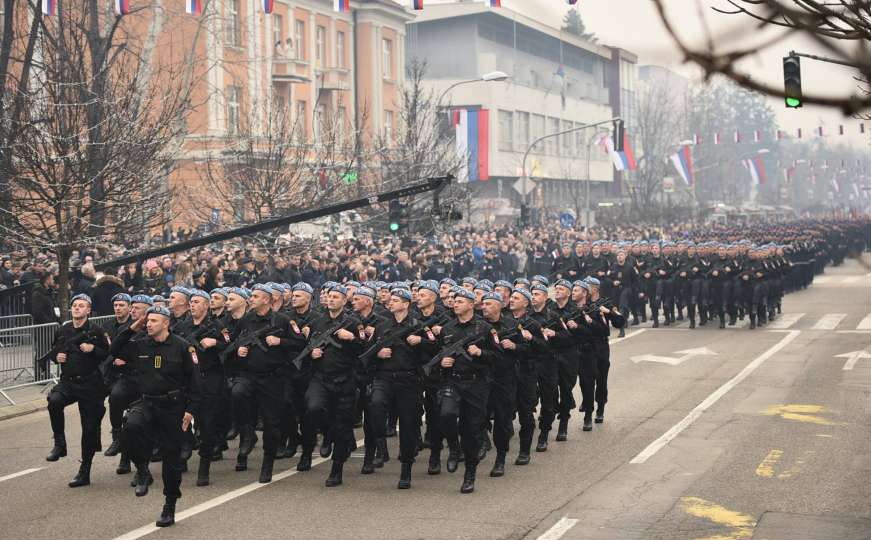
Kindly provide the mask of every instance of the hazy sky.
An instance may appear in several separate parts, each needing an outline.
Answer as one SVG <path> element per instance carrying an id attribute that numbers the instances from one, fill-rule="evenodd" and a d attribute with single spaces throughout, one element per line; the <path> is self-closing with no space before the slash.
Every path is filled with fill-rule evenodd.
<path id="1" fill-rule="evenodd" d="M 651 0 L 578 0 L 577 5 L 588 32 L 594 32 L 602 43 L 624 48 L 639 55 L 639 63 L 664 65 L 695 80 L 699 76 L 697 71 L 682 63 L 676 48 L 661 22 Z M 773 34 L 756 29 L 752 20 L 745 16 L 716 14 L 710 6 L 729 7 L 723 0 L 668 0 L 669 13 L 684 38 L 695 40 L 703 38 L 702 16 L 713 35 L 721 37 L 716 42 L 730 45 L 752 46 L 770 38 Z M 859 135 L 859 120 L 843 117 L 839 111 L 807 106 L 799 110 L 785 109 L 782 99 L 771 99 L 781 128 L 792 134 L 801 126 L 805 138 L 811 136 L 814 129 L 823 124 L 825 134 L 837 133 L 838 125 L 844 124 L 847 136 L 828 135 L 829 144 L 841 142 L 868 148 L 871 134 L 871 122 L 866 122 L 866 136 Z M 782 59 L 790 50 L 823 55 L 828 54 L 808 40 L 792 36 L 748 58 L 742 65 L 754 78 L 775 85 L 782 85 Z M 854 87 L 852 69 L 802 58 L 803 92 L 847 95 Z M 555 27 L 559 27 L 569 6 L 565 0 L 502 0 L 503 6 Z"/>

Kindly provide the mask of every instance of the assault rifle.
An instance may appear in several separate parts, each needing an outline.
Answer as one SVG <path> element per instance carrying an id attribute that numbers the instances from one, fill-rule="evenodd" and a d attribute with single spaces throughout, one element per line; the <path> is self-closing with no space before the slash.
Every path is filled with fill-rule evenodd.
<path id="1" fill-rule="evenodd" d="M 390 348 L 392 345 L 400 343 L 405 340 L 410 336 L 420 334 L 431 334 L 430 326 L 424 326 L 423 328 L 410 326 L 399 326 L 386 333 L 376 338 L 375 342 L 360 355 L 360 360 L 364 368 L 368 367 L 369 363 L 376 357 L 378 352 L 383 348 Z"/>
<path id="2" fill-rule="evenodd" d="M 81 350 L 78 348 L 82 343 L 95 342 L 103 337 L 97 329 L 91 329 L 87 331 L 63 340 L 57 343 L 44 355 L 36 361 L 41 365 L 47 365 L 48 361 L 56 362 L 56 358 L 59 353 L 68 353 Z"/>
<path id="3" fill-rule="evenodd" d="M 350 331 L 353 326 L 355 321 L 353 320 L 337 321 L 327 327 L 316 336 L 309 343 L 292 361 L 293 365 L 298 369 L 302 369 L 303 362 L 305 358 L 309 357 L 314 349 L 322 349 L 328 346 L 332 346 L 340 350 L 344 346 L 335 339 L 335 334 L 342 329 Z M 359 324 L 357 330 L 363 332 L 363 326 Z"/>
<path id="4" fill-rule="evenodd" d="M 461 356 L 469 357 L 466 348 L 481 341 L 487 336 L 498 335 L 495 330 L 491 329 L 486 335 L 470 335 L 443 349 L 433 358 L 424 365 L 422 369 L 425 375 L 429 377 L 433 368 L 441 362 L 442 358 L 447 357 L 455 358 Z"/>

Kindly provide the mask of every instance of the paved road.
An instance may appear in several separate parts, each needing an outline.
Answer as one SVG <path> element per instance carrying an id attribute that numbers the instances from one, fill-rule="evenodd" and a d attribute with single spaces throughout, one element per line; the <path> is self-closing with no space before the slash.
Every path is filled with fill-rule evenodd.
<path id="1" fill-rule="evenodd" d="M 585 434 L 573 419 L 568 442 L 553 444 L 526 467 L 509 466 L 504 479 L 487 478 L 493 455 L 486 458 L 474 495 L 459 495 L 460 473 L 427 477 L 424 459 L 416 466 L 412 491 L 396 491 L 399 465 L 394 459 L 372 476 L 359 476 L 360 457 L 349 462 L 343 487 L 328 489 L 322 486 L 329 470 L 322 463 L 308 473 L 296 474 L 293 460 L 278 463 L 276 481 L 266 487 L 255 483 L 259 464 L 254 458 L 248 472 L 235 473 L 230 460 L 213 465 L 212 486 L 195 489 L 192 474 L 184 476 L 177 526 L 158 532 L 151 527 L 163 502 L 158 485 L 145 499 L 136 499 L 124 479 L 114 475 L 115 459 L 97 457 L 90 487 L 71 491 L 65 484 L 76 472 L 77 413 L 67 412 L 71 456 L 51 465 L 43 460 L 51 439 L 45 412 L 0 422 L 0 538 L 176 538 L 548 538 L 707 538 L 822 539 L 871 537 L 871 432 L 871 359 L 837 355 L 871 349 L 871 272 L 853 261 L 827 272 L 823 282 L 786 298 L 783 316 L 770 327 L 752 332 L 740 325 L 726 330 L 634 327 L 626 339 L 612 344 L 611 399 L 605 424 Z M 390 439 L 393 456 L 397 439 Z"/>

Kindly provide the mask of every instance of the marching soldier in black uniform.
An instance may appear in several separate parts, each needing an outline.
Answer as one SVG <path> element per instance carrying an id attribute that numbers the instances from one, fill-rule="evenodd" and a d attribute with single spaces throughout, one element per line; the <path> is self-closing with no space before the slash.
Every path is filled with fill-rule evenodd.
<path id="1" fill-rule="evenodd" d="M 377 365 L 373 362 L 366 366 L 358 362 L 356 375 L 357 395 L 355 406 L 355 418 L 363 415 L 363 424 L 365 452 L 361 474 L 372 474 L 376 468 L 383 468 L 387 445 L 385 429 L 378 429 L 374 426 L 375 416 L 370 410 L 373 394 L 373 375 Z M 364 328 L 367 346 L 373 342 L 373 337 L 378 326 L 389 319 L 378 315 L 374 312 L 375 298 L 375 291 L 366 287 L 362 287 L 350 298 L 355 316 L 360 319 Z M 329 453 L 321 453 L 322 457 L 329 457 Z M 383 420 L 385 427 L 387 419 Z"/>
<path id="2" fill-rule="evenodd" d="M 573 390 L 577 382 L 579 366 L 578 350 L 575 338 L 571 336 L 567 328 L 559 326 L 549 342 L 557 361 L 559 387 L 559 400 L 558 404 L 559 422 L 556 440 L 561 442 L 567 440 L 568 423 L 572 412 L 576 405 L 573 395 Z M 553 310 L 553 315 L 566 321 L 575 317 L 577 310 L 571 299 L 572 284 L 567 280 L 561 279 L 556 281 L 554 287 L 556 306 Z"/>
<path id="3" fill-rule="evenodd" d="M 423 401 L 426 429 L 423 439 L 423 447 L 430 447 L 430 454 L 427 473 L 432 475 L 439 474 L 441 470 L 441 462 L 440 458 L 443 438 L 439 430 L 437 394 L 441 377 L 441 370 L 437 368 L 422 377 L 423 387 Z M 430 328 L 434 336 L 439 336 L 442 326 L 450 320 L 452 313 L 447 311 L 440 296 L 442 285 L 432 280 L 425 280 L 419 284 L 417 305 L 413 308 L 412 312 L 422 326 Z M 424 361 L 429 359 L 437 352 L 435 343 L 425 341 L 419 348 L 418 353 Z"/>
<path id="4" fill-rule="evenodd" d="M 487 409 L 492 412 L 493 422 L 493 444 L 498 452 L 490 474 L 491 478 L 504 476 L 506 458 L 509 448 L 509 442 L 514 433 L 513 424 L 517 391 L 517 355 L 510 352 L 517 349 L 525 353 L 528 348 L 524 345 L 520 346 L 509 338 L 508 334 L 516 329 L 516 323 L 510 315 L 505 316 L 502 311 L 504 300 L 501 294 L 493 292 L 484 295 L 482 302 L 483 319 L 496 331 L 492 340 L 487 340 L 484 348 L 492 353 L 494 361 Z M 479 453 L 479 460 L 484 456 Z"/>
<path id="5" fill-rule="evenodd" d="M 56 461 L 67 454 L 65 434 L 64 407 L 78 402 L 82 433 L 81 437 L 82 457 L 79 471 L 69 483 L 70 488 L 90 485 L 90 472 L 94 454 L 101 449 L 100 428 L 105 411 L 104 403 L 105 389 L 99 367 L 109 353 L 109 340 L 105 332 L 89 321 L 92 303 L 90 297 L 84 294 L 78 294 L 72 298 L 70 311 L 72 320 L 58 329 L 51 349 L 48 354 L 50 360 L 60 365 L 60 382 L 52 388 L 48 396 L 48 410 L 55 444 L 45 460 Z"/>
<path id="6" fill-rule="evenodd" d="M 174 524 L 176 500 L 181 497 L 181 450 L 184 432 L 189 429 L 199 400 L 196 377 L 198 359 L 196 349 L 179 336 L 170 333 L 169 327 L 171 314 L 167 308 L 150 307 L 146 316 L 137 320 L 128 329 L 124 330 L 112 344 L 111 353 L 129 363 L 136 372 L 142 391 L 142 399 L 131 405 L 122 434 L 122 450 L 130 455 L 137 468 L 136 496 L 145 496 L 148 491 L 147 465 L 154 443 L 159 446 L 162 457 L 162 478 L 164 486 L 165 503 L 160 517 L 156 523 L 159 528 Z M 132 338 L 144 327 L 148 336 Z"/>
<path id="7" fill-rule="evenodd" d="M 120 451 L 120 432 L 122 425 L 122 418 L 123 412 L 132 400 L 123 403 L 122 407 L 120 402 L 127 393 L 123 388 L 124 384 L 119 384 L 121 377 L 112 365 L 114 360 L 110 355 L 105 362 L 103 372 L 104 383 L 109 391 L 109 405 L 112 442 L 103 454 L 108 457 L 112 457 L 118 455 Z M 131 305 L 132 299 L 130 295 L 125 293 L 120 293 L 113 296 L 112 301 L 115 318 L 110 325 L 108 334 L 111 342 L 118 334 L 131 324 Z M 117 383 L 119 387 L 117 393 L 114 388 Z M 129 461 L 127 466 L 129 470 Z"/>
<path id="8" fill-rule="evenodd" d="M 539 436 L 536 447 L 536 452 L 543 452 L 547 450 L 549 433 L 556 415 L 556 403 L 558 391 L 558 371 L 557 360 L 548 347 L 533 352 L 533 356 L 536 363 L 536 370 L 538 394 L 540 402 L 539 419 Z M 531 288 L 532 302 L 530 315 L 542 329 L 542 338 L 546 345 L 550 345 L 550 340 L 556 335 L 556 331 L 548 325 L 559 324 L 559 320 L 553 318 L 551 311 L 546 304 L 549 299 L 547 286 L 540 284 L 533 284 Z"/>

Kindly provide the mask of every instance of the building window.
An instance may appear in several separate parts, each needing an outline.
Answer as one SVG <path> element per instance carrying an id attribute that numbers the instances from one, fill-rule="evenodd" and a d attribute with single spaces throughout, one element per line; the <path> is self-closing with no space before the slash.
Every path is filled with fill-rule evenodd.
<path id="1" fill-rule="evenodd" d="M 517 111 L 516 113 L 517 133 L 516 142 L 518 150 L 525 151 L 530 141 L 530 118 L 528 112 Z"/>
<path id="2" fill-rule="evenodd" d="M 297 134 L 297 138 L 299 142 L 305 142 L 307 131 L 306 108 L 306 101 L 302 100 L 296 101 L 296 109 L 295 130 Z"/>
<path id="3" fill-rule="evenodd" d="M 559 146 L 557 143 L 557 137 L 552 137 L 546 140 L 546 154 L 551 155 L 559 155 Z M 547 118 L 547 125 L 546 134 L 549 135 L 558 133 L 560 129 L 560 121 L 556 118 Z"/>
<path id="4" fill-rule="evenodd" d="M 227 90 L 227 129 L 228 135 L 233 135 L 238 134 L 240 125 L 240 114 L 242 89 L 238 86 L 229 86 Z"/>
<path id="5" fill-rule="evenodd" d="M 325 49 L 324 51 L 325 43 L 326 29 L 322 26 L 317 26 L 316 31 L 315 53 L 316 63 L 317 66 L 323 66 L 324 61 Z"/>
<path id="6" fill-rule="evenodd" d="M 574 156 L 576 154 L 572 147 L 573 133 L 569 133 L 561 135 L 562 145 L 562 155 L 568 157 Z M 573 128 L 572 122 L 568 121 L 562 121 L 561 131 L 565 131 L 569 130 Z"/>
<path id="7" fill-rule="evenodd" d="M 583 130 L 579 131 L 575 131 L 575 135 L 576 155 L 582 159 L 586 159 L 587 155 L 587 143 L 588 145 L 587 137 L 593 136 L 592 135 L 589 130 Z M 577 123 L 574 127 L 579 128 L 585 124 Z"/>
<path id="8" fill-rule="evenodd" d="M 384 118 L 384 136 L 388 144 L 392 143 L 393 139 L 394 115 L 393 111 L 386 110 Z"/>
<path id="9" fill-rule="evenodd" d="M 276 52 L 276 56 L 284 56 L 283 18 L 281 15 L 272 13 L 272 22 L 273 42 Z"/>
<path id="10" fill-rule="evenodd" d="M 226 37 L 225 37 L 227 45 L 234 46 L 238 46 L 241 41 L 239 19 L 239 4 L 240 0 L 226 0 L 226 18 L 225 23 Z"/>
<path id="11" fill-rule="evenodd" d="M 502 151 L 513 151 L 513 135 L 514 131 L 513 122 L 513 111 L 508 111 L 498 110 L 499 134 L 499 145 L 498 149 Z"/>
<path id="12" fill-rule="evenodd" d="M 296 53 L 296 59 L 301 60 L 305 60 L 305 22 L 300 20 L 295 20 L 295 31 Z"/>
<path id="13" fill-rule="evenodd" d="M 336 51 L 337 59 L 336 66 L 340 68 L 346 68 L 345 51 L 345 33 L 339 30 L 336 35 Z"/>
<path id="14" fill-rule="evenodd" d="M 393 50 L 392 41 L 388 39 L 382 39 L 382 71 L 384 79 L 392 79 Z"/>
<path id="15" fill-rule="evenodd" d="M 541 115 L 533 114 L 531 118 L 531 124 L 530 143 L 531 143 L 544 135 L 545 123 L 545 117 Z M 533 150 L 534 153 L 543 153 L 543 144 L 539 143 Z"/>

